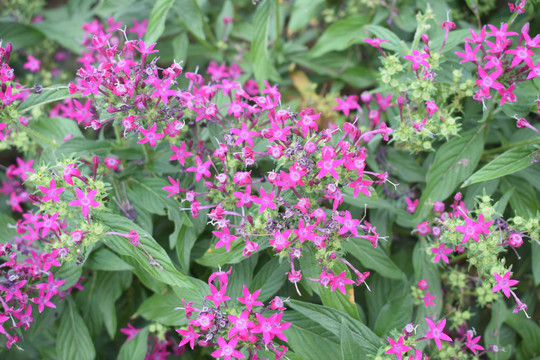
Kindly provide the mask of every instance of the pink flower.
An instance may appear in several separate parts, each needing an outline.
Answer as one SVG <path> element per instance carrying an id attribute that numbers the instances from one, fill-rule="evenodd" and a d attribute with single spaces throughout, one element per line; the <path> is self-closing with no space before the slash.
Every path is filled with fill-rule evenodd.
<path id="1" fill-rule="evenodd" d="M 211 295 L 206 295 L 204 298 L 213 302 L 216 308 L 219 308 L 220 304 L 225 301 L 230 300 L 230 297 L 225 295 L 227 288 L 226 284 L 225 286 L 224 286 L 218 291 L 216 287 L 212 284 L 210 284 Z"/>
<path id="2" fill-rule="evenodd" d="M 249 130 L 245 122 L 243 122 L 240 129 L 233 128 L 231 131 L 234 134 L 238 136 L 234 145 L 237 146 L 241 145 L 244 141 L 248 143 L 249 145 L 253 147 L 254 145 L 253 138 L 259 135 L 258 132 Z"/>
<path id="3" fill-rule="evenodd" d="M 40 186 L 37 187 L 46 195 L 42 198 L 42 201 L 48 201 L 50 200 L 54 202 L 60 202 L 60 199 L 57 197 L 66 189 L 64 188 L 56 188 L 56 183 L 54 178 L 52 178 L 49 185 L 49 188 Z"/>
<path id="4" fill-rule="evenodd" d="M 465 346 L 471 350 L 476 356 L 477 352 L 477 350 L 484 350 L 484 347 L 481 346 L 477 344 L 481 337 L 482 336 L 478 336 L 474 338 L 472 337 L 473 335 L 472 331 L 467 331 L 467 337 L 465 342 Z"/>
<path id="5" fill-rule="evenodd" d="M 428 286 L 428 282 L 424 279 L 422 279 L 417 283 L 418 287 L 422 290 L 425 290 Z"/>
<path id="6" fill-rule="evenodd" d="M 228 253 L 230 250 L 232 240 L 233 241 L 238 237 L 229 233 L 229 229 L 230 228 L 226 227 L 219 231 L 213 231 L 213 234 L 220 239 L 216 244 L 215 246 L 216 250 L 224 245 Z"/>
<path id="7" fill-rule="evenodd" d="M 254 321 L 249 320 L 250 312 L 246 310 L 243 310 L 239 317 L 231 315 L 228 315 L 228 319 L 234 326 L 229 330 L 228 337 L 233 339 L 233 336 L 237 334 L 243 338 L 247 338 L 249 335 L 248 330 L 253 328 L 255 325 Z"/>
<path id="8" fill-rule="evenodd" d="M 180 179 L 176 179 L 176 180 L 169 176 L 168 178 L 171 184 L 172 185 L 168 186 L 162 187 L 162 189 L 169 192 L 169 193 L 167 196 L 167 198 L 180 193 L 179 180 Z"/>
<path id="9" fill-rule="evenodd" d="M 144 136 L 144 137 L 136 143 L 141 144 L 143 144 L 149 142 L 150 146 L 155 147 L 156 145 L 156 140 L 163 138 L 165 135 L 160 133 L 156 134 L 157 124 L 155 123 L 147 130 L 141 127 L 139 130 Z"/>
<path id="10" fill-rule="evenodd" d="M 78 200 L 71 201 L 68 205 L 71 206 L 81 206 L 83 216 L 88 218 L 89 206 L 96 207 L 100 206 L 100 203 L 92 199 L 97 195 L 97 190 L 92 190 L 85 194 L 82 190 L 77 188 L 75 189 Z"/>
<path id="11" fill-rule="evenodd" d="M 330 283 L 331 287 L 331 291 L 333 291 L 337 289 L 342 293 L 345 295 L 346 294 L 345 289 L 345 285 L 352 284 L 354 284 L 354 281 L 345 277 L 346 273 L 345 269 L 344 271 L 337 275 L 332 278 Z"/>
<path id="12" fill-rule="evenodd" d="M 72 177 L 80 177 L 81 175 L 78 169 L 77 170 L 77 165 L 72 163 L 65 167 L 63 171 L 63 177 L 67 184 L 74 185 Z"/>
<path id="13" fill-rule="evenodd" d="M 35 72 L 39 71 L 40 67 L 40 60 L 34 58 L 33 56 L 29 55 L 27 57 L 27 61 L 23 66 L 24 69 L 27 69 L 32 72 Z"/>
<path id="14" fill-rule="evenodd" d="M 447 255 L 452 253 L 454 249 L 450 248 L 446 248 L 444 243 L 441 243 L 438 248 L 433 248 L 429 249 L 435 254 L 434 263 L 436 263 L 441 259 L 446 263 L 448 264 L 449 262 Z"/>
<path id="15" fill-rule="evenodd" d="M 350 95 L 352 96 L 348 96 L 346 100 L 344 101 L 340 98 L 336 98 L 336 102 L 339 104 L 331 109 L 341 111 L 347 116 L 349 115 L 351 109 L 352 110 L 357 109 L 359 108 L 359 104 L 357 103 L 358 99 L 358 96 L 354 95 Z"/>
<path id="16" fill-rule="evenodd" d="M 291 244 L 291 242 L 287 240 L 291 234 L 291 230 L 286 230 L 282 232 L 282 233 L 278 231 L 274 233 L 273 238 L 272 237 L 269 241 L 270 245 L 274 246 L 274 251 L 278 252 L 281 251 L 287 247 Z"/>
<path id="17" fill-rule="evenodd" d="M 510 286 L 514 286 L 520 282 L 516 280 L 510 280 L 511 272 L 509 269 L 502 277 L 497 273 L 493 274 L 497 282 L 497 284 L 493 287 L 492 292 L 497 292 L 501 290 L 503 291 L 504 295 L 508 298 L 509 298 L 511 291 Z"/>
<path id="18" fill-rule="evenodd" d="M 430 329 L 430 331 L 424 336 L 428 339 L 434 339 L 435 342 L 439 350 L 441 350 L 441 340 L 446 341 L 452 341 L 452 339 L 447 335 L 443 332 L 445 324 L 446 324 L 446 319 L 441 320 L 436 326 L 433 321 L 429 318 L 425 318 L 426 322 L 427 322 Z"/>
<path id="19" fill-rule="evenodd" d="M 334 217 L 334 220 L 343 225 L 342 226 L 337 234 L 342 235 L 350 231 L 352 235 L 358 236 L 358 232 L 356 226 L 361 222 L 357 219 L 353 219 L 349 211 L 347 209 L 345 212 L 345 217 L 337 216 Z"/>
<path id="20" fill-rule="evenodd" d="M 242 359 L 246 357 L 239 351 L 235 349 L 239 339 L 236 337 L 231 340 L 227 344 L 227 342 L 221 335 L 218 339 L 218 344 L 221 348 L 211 353 L 211 356 L 215 358 L 219 358 L 223 357 L 226 360 L 230 360 L 232 358 Z"/>
<path id="21" fill-rule="evenodd" d="M 145 34 L 147 30 L 147 27 L 148 19 L 144 19 L 142 22 L 138 22 L 137 19 L 133 19 L 133 23 L 134 25 L 132 28 L 128 29 L 128 33 L 135 33 L 138 38 L 142 38 Z"/>
<path id="22" fill-rule="evenodd" d="M 428 68 L 430 68 L 429 64 L 425 59 L 430 57 L 429 54 L 425 53 L 420 54 L 417 50 L 413 50 L 413 54 L 411 55 L 405 55 L 404 58 L 413 62 L 413 67 L 411 68 L 415 71 L 418 69 L 420 65 L 422 65 Z"/>
<path id="23" fill-rule="evenodd" d="M 264 306 L 264 304 L 260 301 L 256 300 L 259 295 L 261 291 L 261 289 L 257 290 L 251 294 L 250 293 L 248 288 L 244 285 L 243 288 L 243 297 L 238 297 L 237 300 L 241 303 L 245 305 L 247 309 L 251 312 L 254 305 L 255 306 Z"/>
<path id="24" fill-rule="evenodd" d="M 203 163 L 200 157 L 198 156 L 197 155 L 196 162 L 196 166 L 187 168 L 187 171 L 191 172 L 195 172 L 196 174 L 195 178 L 196 182 L 199 182 L 203 176 L 207 178 L 211 176 L 209 169 L 212 163 L 210 160 L 207 161 Z"/>
<path id="25" fill-rule="evenodd" d="M 190 152 L 186 151 L 186 145 L 184 140 L 180 146 L 181 147 L 177 147 L 171 144 L 170 147 L 173 152 L 174 152 L 173 156 L 170 157 L 170 161 L 177 160 L 178 160 L 181 165 L 184 166 L 185 164 L 185 157 L 192 156 L 194 155 Z"/>
<path id="26" fill-rule="evenodd" d="M 388 336 L 387 338 L 392 348 L 386 351 L 385 354 L 396 354 L 398 360 L 402 360 L 403 355 L 402 353 L 407 351 L 411 349 L 411 347 L 405 346 L 403 344 L 403 336 L 400 336 L 397 342 L 392 339 Z"/>
<path id="27" fill-rule="evenodd" d="M 435 304 L 432 300 L 436 298 L 436 295 L 430 295 L 430 293 L 431 292 L 427 291 L 425 296 L 421 299 L 423 300 L 426 307 L 427 308 L 430 306 L 435 306 Z"/>
<path id="28" fill-rule="evenodd" d="M 406 211 L 412 214 L 413 213 L 414 213 L 419 201 L 420 200 L 416 199 L 413 201 L 407 197 L 405 199 L 407 204 Z"/>
<path id="29" fill-rule="evenodd" d="M 468 240 L 472 238 L 477 242 L 479 241 L 479 236 L 482 232 L 483 231 L 482 226 L 478 226 L 480 225 L 469 218 L 465 218 L 465 221 L 466 225 L 459 225 L 455 227 L 456 231 L 464 233 L 462 240 L 463 243 L 467 242 Z"/>
<path id="30" fill-rule="evenodd" d="M 121 328 L 120 331 L 124 334 L 128 336 L 126 340 L 126 342 L 130 340 L 135 337 L 135 336 L 141 329 L 134 328 L 129 322 L 127 325 L 127 328 Z"/>
<path id="31" fill-rule="evenodd" d="M 189 342 L 191 348 L 194 349 L 194 345 L 196 340 L 200 335 L 194 331 L 191 324 L 189 324 L 187 330 L 176 330 L 183 338 L 179 344 L 179 346 L 183 346 Z"/>
<path id="32" fill-rule="evenodd" d="M 274 191 L 267 193 L 265 189 L 261 186 L 260 193 L 260 197 L 258 198 L 253 197 L 253 202 L 260 205 L 259 212 L 260 213 L 261 213 L 266 210 L 266 208 L 275 209 L 276 209 L 276 206 L 273 200 L 274 200 Z"/>

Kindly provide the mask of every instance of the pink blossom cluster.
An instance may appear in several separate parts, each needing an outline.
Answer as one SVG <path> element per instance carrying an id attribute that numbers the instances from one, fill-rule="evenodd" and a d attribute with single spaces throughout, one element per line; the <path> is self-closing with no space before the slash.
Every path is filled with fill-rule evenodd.
<path id="1" fill-rule="evenodd" d="M 186 316 L 189 320 L 187 329 L 180 329 L 176 330 L 182 337 L 179 347 L 188 343 L 192 350 L 196 344 L 203 347 L 211 346 L 218 348 L 211 353 L 212 357 L 226 360 L 246 358 L 246 352 L 249 359 L 259 359 L 257 353 L 264 349 L 274 352 L 276 360 L 284 357 L 288 349 L 285 345 L 280 345 L 279 340 L 287 343 L 287 339 L 283 332 L 292 324 L 282 321 L 284 302 L 280 297 L 274 297 L 267 307 L 258 299 L 261 289 L 255 291 L 251 293 L 247 287 L 243 285 L 243 296 L 237 298 L 238 304 L 234 304 L 226 294 L 231 268 L 227 271 L 217 271 L 208 278 L 211 294 L 206 296 L 201 309 L 193 308 L 193 302 L 186 302 L 182 299 Z M 263 316 L 266 311 L 271 313 Z M 210 301 L 213 305 L 207 305 Z M 198 315 L 192 319 L 194 314 Z"/>
<path id="2" fill-rule="evenodd" d="M 540 35 L 530 36 L 528 23 L 523 26 L 520 33 L 508 30 L 509 23 L 501 23 L 500 27 L 489 24 L 476 32 L 470 28 L 471 38 L 465 38 L 465 52 L 455 52 L 462 59 L 460 63 L 472 62 L 478 69 L 478 77 L 476 81 L 478 88 L 473 97 L 480 102 L 490 99 L 492 89 L 499 93 L 501 97 L 500 104 L 501 106 L 507 102 L 516 102 L 516 96 L 514 90 L 517 83 L 540 76 L 540 62 L 534 64 L 532 58 L 534 54 L 533 49 L 540 47 Z"/>

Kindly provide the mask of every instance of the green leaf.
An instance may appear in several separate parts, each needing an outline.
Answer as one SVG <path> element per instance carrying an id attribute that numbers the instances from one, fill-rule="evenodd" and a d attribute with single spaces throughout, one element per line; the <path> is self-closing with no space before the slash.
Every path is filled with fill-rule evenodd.
<path id="1" fill-rule="evenodd" d="M 169 10 L 175 1 L 173 0 L 157 0 L 154 5 L 151 12 L 148 22 L 147 31 L 144 38 L 145 43 L 148 45 L 156 42 L 162 34 L 165 28 L 165 23 L 167 16 Z"/>
<path id="2" fill-rule="evenodd" d="M 535 322 L 527 318 L 521 314 L 518 315 L 512 314 L 507 317 L 505 323 L 511 327 L 520 335 L 522 340 L 519 346 L 524 358 L 529 359 L 536 355 L 540 354 L 540 326 Z"/>
<path id="3" fill-rule="evenodd" d="M 263 0 L 263 2 L 258 5 L 252 21 L 254 29 L 250 52 L 253 69 L 255 78 L 259 84 L 263 84 L 263 80 L 267 80 L 270 73 L 271 64 L 269 62 L 270 57 L 268 53 L 268 32 L 270 13 L 270 8 L 271 0 Z"/>
<path id="4" fill-rule="evenodd" d="M 36 107 L 39 107 L 45 104 L 66 99 L 71 98 L 79 97 L 80 95 L 76 94 L 70 95 L 66 85 L 53 85 L 42 89 L 42 93 L 38 94 L 32 93 L 24 102 L 19 105 L 18 110 L 19 112 L 24 113 Z"/>
<path id="5" fill-rule="evenodd" d="M 540 283 L 540 246 L 534 242 L 531 243 L 532 251 L 532 271 L 534 279 L 535 286 L 538 286 Z"/>
<path id="6" fill-rule="evenodd" d="M 148 343 L 149 328 L 150 327 L 146 326 L 137 333 L 134 338 L 131 339 L 123 344 L 118 355 L 117 360 L 144 360 L 147 353 Z"/>
<path id="7" fill-rule="evenodd" d="M 329 52 L 343 50 L 350 47 L 351 45 L 363 42 L 365 36 L 362 35 L 362 29 L 368 19 L 366 15 L 356 14 L 349 17 L 335 22 L 330 25 L 319 38 L 314 46 L 309 53 L 309 56 L 314 58 L 319 57 Z"/>
<path id="8" fill-rule="evenodd" d="M 291 322 L 290 327 L 283 332 L 288 340 L 286 345 L 305 360 L 329 360 L 329 354 L 336 355 L 340 353 L 339 338 L 335 335 L 323 327 L 323 324 L 296 311 L 286 311 L 283 315 L 283 321 Z"/>
<path id="9" fill-rule="evenodd" d="M 537 150 L 533 147 L 529 145 L 514 148 L 503 153 L 476 172 L 464 182 L 464 186 L 497 178 L 517 172 L 531 165 L 531 161 L 536 154 Z"/>
<path id="10" fill-rule="evenodd" d="M 92 140 L 81 137 L 76 137 L 65 142 L 60 145 L 54 152 L 58 156 L 62 155 L 66 157 L 73 155 L 80 155 L 90 153 L 92 154 L 103 155 L 103 156 L 109 154 L 112 148 L 112 144 L 110 141 L 102 140 Z"/>
<path id="11" fill-rule="evenodd" d="M 195 228 L 192 226 L 188 226 L 184 223 L 179 230 L 177 235 L 176 250 L 180 264 L 185 271 L 189 270 L 191 258 L 191 251 L 197 239 L 197 234 Z"/>
<path id="12" fill-rule="evenodd" d="M 343 318 L 342 322 L 341 333 L 341 356 L 342 360 L 354 360 L 358 359 L 358 356 L 362 351 L 361 347 L 358 345 L 357 340 L 353 335 L 353 333 L 345 320 Z"/>
<path id="13" fill-rule="evenodd" d="M 9 216 L 3 213 L 0 213 L 0 243 L 7 244 L 13 241 L 13 239 L 17 234 L 15 227 L 16 221 Z"/>
<path id="14" fill-rule="evenodd" d="M 85 19 L 77 18 L 67 18 L 69 19 L 55 20 L 48 20 L 38 23 L 31 24 L 33 27 L 41 31 L 48 38 L 56 42 L 65 48 L 78 55 L 82 54 L 82 48 L 81 44 L 84 37 L 84 32 L 80 24 L 85 21 Z"/>
<path id="15" fill-rule="evenodd" d="M 216 250 L 215 245 L 211 245 L 209 249 L 205 252 L 203 256 L 196 260 L 198 264 L 209 267 L 214 267 L 218 265 L 218 264 L 222 266 L 226 264 L 235 264 L 240 262 L 244 260 L 245 258 L 242 253 L 245 245 L 243 241 L 238 239 L 231 244 L 230 251 L 227 251 L 224 246 L 217 249 Z M 260 246 L 259 251 L 268 246 Z"/>
<path id="16" fill-rule="evenodd" d="M 408 182 L 425 182 L 425 173 L 421 166 L 415 161 L 415 158 L 406 153 L 402 151 L 397 150 L 393 148 L 387 148 L 387 158 L 388 172 L 394 174 L 401 179 Z"/>
<path id="17" fill-rule="evenodd" d="M 205 30 L 204 32 L 205 27 L 209 27 L 204 19 L 204 14 L 201 10 L 196 0 L 178 0 L 174 1 L 175 6 L 175 10 L 181 21 L 185 25 L 189 32 L 193 35 L 199 40 L 206 40 Z"/>
<path id="18" fill-rule="evenodd" d="M 62 266 L 58 268 L 54 268 L 54 273 L 55 277 L 66 281 L 62 286 L 61 289 L 66 290 L 76 284 L 79 280 L 82 274 L 82 270 L 83 266 L 82 265 L 77 265 L 75 261 L 73 261 L 66 263 L 62 264 Z"/>
<path id="19" fill-rule="evenodd" d="M 506 307 L 503 299 L 499 299 L 492 305 L 490 321 L 485 329 L 483 338 L 484 342 L 484 346 L 486 349 L 490 345 L 496 345 L 500 348 L 505 347 L 506 351 L 493 354 L 490 358 L 496 360 L 504 360 L 509 359 L 512 354 L 512 348 L 515 342 L 515 336 L 504 330 L 503 324 L 508 316 L 513 316 Z M 510 344 L 510 350 L 508 348 Z"/>
<path id="20" fill-rule="evenodd" d="M 294 7 L 291 12 L 290 18 L 288 22 L 288 30 L 291 32 L 295 32 L 302 29 L 308 25 L 310 20 L 315 16 L 319 6 L 325 1 L 323 0 L 298 0 L 294 2 Z"/>
<path id="21" fill-rule="evenodd" d="M 540 211 L 540 205 L 537 198 L 537 193 L 535 190 L 527 180 L 510 175 L 501 179 L 501 191 L 504 193 L 509 192 L 513 190 L 513 196 L 509 198 L 510 205 L 517 215 L 524 216 L 534 216 L 539 209 Z"/>
<path id="22" fill-rule="evenodd" d="M 285 261 L 280 262 L 278 257 L 274 257 L 269 261 L 267 261 L 254 277 L 251 284 L 251 288 L 254 290 L 261 289 L 258 299 L 263 302 L 268 300 L 282 287 L 286 280 L 285 274 L 289 268 L 290 264 Z"/>
<path id="23" fill-rule="evenodd" d="M 290 300 L 289 304 L 291 308 L 299 312 L 308 318 L 320 324 L 337 337 L 341 337 L 342 320 L 350 327 L 352 335 L 357 339 L 358 346 L 362 349 L 362 353 L 366 358 L 370 355 L 375 355 L 381 343 L 380 339 L 366 326 L 359 321 L 351 317 L 345 313 L 325 306 L 293 300 Z"/>
<path id="24" fill-rule="evenodd" d="M 382 42 L 380 46 L 382 48 L 391 50 L 397 52 L 409 52 L 409 50 L 399 37 L 394 33 L 390 30 L 378 25 L 371 24 L 364 26 L 364 29 L 372 33 L 376 38 L 388 40 L 387 42 Z"/>
<path id="25" fill-rule="evenodd" d="M 420 323 L 425 326 L 424 318 L 433 315 L 436 317 L 440 314 L 442 307 L 442 296 L 441 283 L 437 266 L 433 262 L 431 257 L 426 252 L 426 244 L 425 240 L 421 240 L 415 246 L 412 259 L 415 277 L 415 282 L 424 279 L 428 282 L 428 290 L 430 291 L 430 295 L 435 295 L 435 307 L 427 308 L 420 306 L 417 311 L 415 323 Z"/>
<path id="26" fill-rule="evenodd" d="M 175 310 L 175 308 L 183 306 L 181 299 L 175 292 L 170 289 L 166 289 L 166 291 L 158 294 L 154 294 L 143 302 L 138 309 L 136 313 L 141 316 L 150 321 L 155 321 L 167 326 L 178 326 L 187 324 L 187 321 L 184 310 Z M 187 302 L 192 300 L 188 298 L 185 298 L 186 303 Z"/>
<path id="27" fill-rule="evenodd" d="M 30 121 L 28 127 L 37 133 L 39 135 L 35 137 L 33 132 L 29 132 L 29 135 L 34 138 L 39 145 L 43 147 L 50 145 L 50 142 L 57 144 L 64 144 L 64 138 L 68 135 L 72 135 L 75 137 L 82 137 L 82 133 L 77 124 L 74 120 L 60 117 L 42 117 L 39 119 Z"/>
<path id="28" fill-rule="evenodd" d="M 128 264 L 115 254 L 111 251 L 105 248 L 101 248 L 97 250 L 92 252 L 85 263 L 85 267 L 93 270 L 114 271 L 128 271 L 133 270 L 133 267 Z"/>
<path id="29" fill-rule="evenodd" d="M 0 33 L 4 43 L 11 42 L 13 47 L 13 52 L 22 49 L 29 48 L 38 44 L 44 39 L 44 34 L 40 31 L 30 26 L 18 22 L 14 22 L 10 20 L 2 19 L 0 22 Z"/>
<path id="30" fill-rule="evenodd" d="M 372 249 L 371 242 L 361 239 L 354 239 L 343 243 L 345 250 L 352 255 L 366 267 L 375 271 L 385 277 L 393 279 L 401 279 L 403 274 L 403 273 L 380 246 Z"/>
<path id="31" fill-rule="evenodd" d="M 58 356 L 60 360 L 66 359 L 67 360 L 77 359 L 84 360 L 91 360 L 95 358 L 96 354 L 94 346 L 85 323 L 71 301 L 68 301 L 68 303 L 64 310 L 60 319 L 60 323 L 58 331 L 56 348 Z"/>
<path id="32" fill-rule="evenodd" d="M 377 335 L 382 336 L 386 334 L 394 328 L 403 328 L 408 323 L 412 322 L 413 310 L 413 298 L 410 294 L 410 289 L 406 281 L 404 281 L 401 286 L 393 289 L 390 300 L 382 307 L 376 320 L 374 330 Z"/>
<path id="33" fill-rule="evenodd" d="M 120 255 L 128 256 L 132 258 L 149 274 L 157 280 L 173 286 L 184 287 L 193 287 L 188 278 L 178 271 L 163 248 L 150 236 L 143 231 L 139 226 L 126 218 L 115 214 L 101 215 L 100 220 L 113 231 L 126 234 L 133 230 L 139 232 L 140 244 L 138 247 L 133 246 L 125 237 L 114 235 L 106 235 L 103 240 L 106 245 Z M 146 252 L 153 258 L 149 259 Z M 144 247 L 145 251 L 140 247 Z"/>
<path id="34" fill-rule="evenodd" d="M 485 124 L 476 129 L 466 132 L 460 137 L 456 137 L 440 147 L 436 153 L 434 161 L 432 166 L 427 173 L 427 185 L 419 201 L 414 218 L 414 223 L 420 223 L 428 214 L 430 207 L 428 204 L 432 204 L 437 201 L 445 200 L 448 196 L 452 194 L 460 183 L 471 175 L 474 169 L 477 165 L 480 159 L 484 145 Z"/>

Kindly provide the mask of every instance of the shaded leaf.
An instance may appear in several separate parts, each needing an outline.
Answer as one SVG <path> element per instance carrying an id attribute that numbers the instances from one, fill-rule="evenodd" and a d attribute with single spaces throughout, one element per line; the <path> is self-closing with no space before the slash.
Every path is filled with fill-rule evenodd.
<path id="1" fill-rule="evenodd" d="M 165 23 L 167 16 L 169 10 L 175 1 L 173 0 L 157 0 L 154 5 L 151 12 L 148 22 L 147 29 L 144 39 L 145 43 L 150 44 L 155 43 L 159 38 L 162 34 L 165 28 Z"/>
<path id="2" fill-rule="evenodd" d="M 20 104 L 18 108 L 19 112 L 24 113 L 36 107 L 41 106 L 45 104 L 70 98 L 75 98 L 81 96 L 77 94 L 70 95 L 66 85 L 54 85 L 42 89 L 42 93 L 38 94 L 32 93 L 24 102 Z"/>
<path id="3" fill-rule="evenodd" d="M 444 200 L 455 191 L 456 187 L 464 180 L 470 176 L 477 165 L 480 159 L 484 145 L 484 138 L 485 126 L 483 125 L 476 129 L 463 133 L 461 137 L 457 137 L 442 145 L 437 152 L 432 166 L 427 173 L 427 185 L 419 201 L 414 217 L 414 222 L 419 223 L 426 217 L 429 211 L 429 205 L 435 202 Z"/>
<path id="4" fill-rule="evenodd" d="M 144 360 L 147 352 L 148 344 L 149 327 L 147 326 L 142 329 L 131 339 L 123 344 L 118 355 L 117 360 Z"/>
<path id="5" fill-rule="evenodd" d="M 271 298 L 283 285 L 286 280 L 286 276 L 284 276 L 290 266 L 286 261 L 279 262 L 279 258 L 273 257 L 269 262 L 268 260 L 257 273 L 251 282 L 251 286 L 253 290 L 261 289 L 258 299 L 264 302 Z"/>
<path id="6" fill-rule="evenodd" d="M 129 271 L 134 268 L 128 264 L 115 254 L 111 251 L 105 248 L 101 248 L 97 250 L 92 252 L 86 261 L 85 266 L 93 270 L 114 271 Z"/>
<path id="7" fill-rule="evenodd" d="M 263 0 L 258 6 L 253 18 L 253 25 L 254 29 L 250 52 L 253 69 L 255 78 L 259 84 L 262 84 L 263 80 L 267 80 L 270 73 L 270 67 L 268 49 L 268 32 L 270 12 L 270 8 L 271 0 Z"/>
<path id="8" fill-rule="evenodd" d="M 71 301 L 69 301 L 62 314 L 59 327 L 56 346 L 57 354 L 60 360 L 66 359 L 67 360 L 78 359 L 83 360 L 87 359 L 90 360 L 94 359 L 96 355 L 95 348 L 85 323 L 75 307 Z"/>
<path id="9" fill-rule="evenodd" d="M 309 53 L 309 57 L 319 57 L 329 52 L 343 50 L 351 46 L 351 45 L 361 43 L 366 36 L 362 36 L 362 29 L 368 19 L 366 16 L 360 14 L 356 14 L 349 17 L 335 22 L 330 25 L 319 38 Z"/>
<path id="10" fill-rule="evenodd" d="M 366 267 L 375 271 L 382 276 L 394 279 L 401 279 L 403 273 L 379 245 L 377 248 L 372 248 L 371 242 L 363 239 L 353 239 L 343 244 L 345 250 L 352 255 Z"/>
<path id="11" fill-rule="evenodd" d="M 534 147 L 528 145 L 510 149 L 503 153 L 476 172 L 465 181 L 463 186 L 467 186 L 472 184 L 497 178 L 517 172 L 529 166 L 537 151 Z"/>

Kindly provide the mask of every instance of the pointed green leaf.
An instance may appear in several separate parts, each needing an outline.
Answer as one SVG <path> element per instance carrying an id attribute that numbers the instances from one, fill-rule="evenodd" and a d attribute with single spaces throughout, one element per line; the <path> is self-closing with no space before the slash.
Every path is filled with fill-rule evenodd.
<path id="1" fill-rule="evenodd" d="M 336 21 L 329 26 L 319 38 L 317 42 L 308 55 L 315 58 L 319 57 L 329 52 L 343 50 L 350 47 L 351 45 L 361 43 L 365 37 L 362 31 L 363 27 L 368 19 L 366 15 L 356 14 L 344 19 Z"/>
<path id="2" fill-rule="evenodd" d="M 60 101 L 69 98 L 73 98 L 81 96 L 77 94 L 71 95 L 68 90 L 66 85 L 53 85 L 42 89 L 42 91 L 40 94 L 36 94 L 32 93 L 17 109 L 22 113 L 24 113 L 36 107 L 38 107 L 51 102 Z"/>
<path id="3" fill-rule="evenodd" d="M 173 0 L 157 0 L 155 3 L 150 15 L 147 27 L 147 31 L 144 38 L 146 45 L 148 45 L 156 42 L 162 34 L 165 28 L 165 23 L 167 16 L 169 10 L 175 1 Z"/>
<path id="4" fill-rule="evenodd" d="M 352 255 L 366 267 L 375 271 L 382 276 L 394 279 L 401 279 L 403 273 L 380 246 L 376 248 L 372 248 L 371 242 L 363 239 L 353 239 L 344 243 L 343 243 L 345 250 Z"/>
<path id="5" fill-rule="evenodd" d="M 531 165 L 531 161 L 536 155 L 538 150 L 529 145 L 526 145 L 506 151 L 477 171 L 464 182 L 464 186 L 497 178 L 517 172 Z"/>
<path id="6" fill-rule="evenodd" d="M 148 343 L 149 328 L 150 327 L 146 326 L 137 333 L 134 338 L 131 339 L 123 344 L 118 355 L 117 360 L 144 360 L 147 353 Z"/>
<path id="7" fill-rule="evenodd" d="M 57 344 L 56 346 L 57 354 L 60 360 L 70 360 L 75 359 L 86 360 L 86 359 L 90 360 L 94 359 L 96 355 L 95 348 L 85 323 L 75 307 L 71 301 L 69 301 L 63 312 L 60 321 L 57 337 Z"/>

